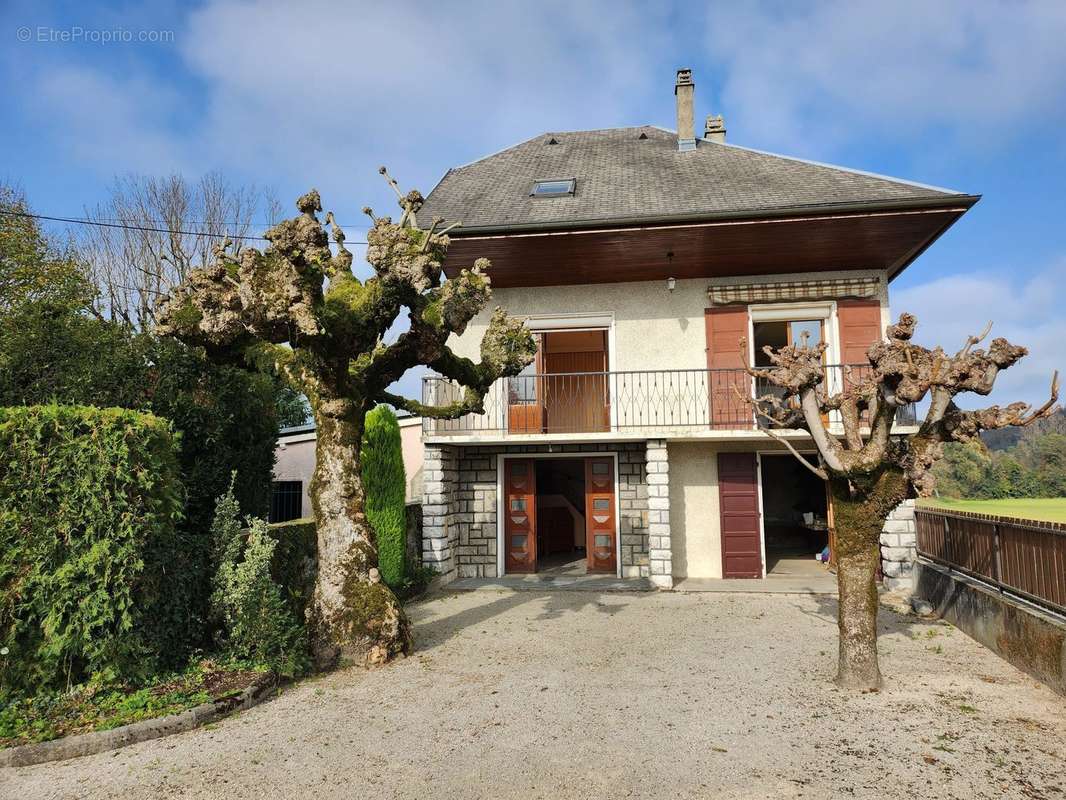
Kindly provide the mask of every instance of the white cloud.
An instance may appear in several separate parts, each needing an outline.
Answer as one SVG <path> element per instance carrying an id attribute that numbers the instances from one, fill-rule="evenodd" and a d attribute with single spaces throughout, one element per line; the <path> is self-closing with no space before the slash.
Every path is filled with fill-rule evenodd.
<path id="1" fill-rule="evenodd" d="M 346 222 L 360 220 L 358 209 L 368 202 L 393 210 L 391 196 L 375 172 L 385 162 L 403 184 L 428 191 L 447 168 L 548 130 L 601 127 L 651 121 L 649 108 L 672 109 L 672 79 L 667 12 L 604 1 L 523 3 L 474 0 L 459 7 L 444 3 L 345 4 L 322 0 L 207 0 L 175 22 L 175 44 L 164 62 L 131 68 L 123 61 L 90 57 L 74 62 L 45 59 L 31 64 L 30 79 L 21 87 L 38 113 L 35 122 L 57 140 L 65 156 L 106 176 L 129 171 L 163 172 L 178 168 L 195 175 L 214 168 L 276 186 L 286 199 L 315 185 Z"/>
<path id="2" fill-rule="evenodd" d="M 952 353 L 964 343 L 968 335 L 980 333 L 988 321 L 994 322 L 989 339 L 1000 336 L 1029 349 L 1030 354 L 997 378 L 996 387 L 989 400 L 973 395 L 959 395 L 959 404 L 966 407 L 978 407 L 993 402 L 1004 404 L 1019 400 L 1037 404 L 1046 401 L 1051 374 L 1058 368 L 1066 376 L 1066 321 L 1061 312 L 1061 303 L 1066 282 L 1066 257 L 1027 279 L 1019 279 L 1008 264 L 996 270 L 950 275 L 919 285 L 890 292 L 894 316 L 905 310 L 915 314 L 919 321 L 916 342 L 930 347 L 938 345 Z"/>
<path id="3" fill-rule="evenodd" d="M 252 166 L 269 162 L 306 181 L 311 174 L 327 189 L 352 193 L 354 180 L 377 183 L 373 168 L 385 162 L 406 182 L 435 180 L 460 157 L 474 158 L 547 129 L 607 126 L 640 119 L 652 88 L 666 99 L 670 71 L 658 75 L 640 55 L 667 38 L 662 17 L 608 2 L 468 3 L 459 14 L 451 4 L 340 4 L 333 2 L 288 3 L 271 0 L 213 0 L 192 15 L 180 45 L 189 69 L 210 87 L 204 122 L 213 149 L 228 162 Z"/>
<path id="4" fill-rule="evenodd" d="M 104 175 L 140 171 L 157 175 L 180 170 L 185 164 L 185 149 L 176 138 L 170 125 L 181 106 L 180 97 L 171 87 L 154 83 L 136 75 L 121 79 L 113 78 L 97 70 L 85 67 L 63 66 L 40 74 L 34 85 L 31 103 L 43 129 L 47 128 L 56 139 L 64 154 L 88 164 L 99 165 Z"/>
<path id="5" fill-rule="evenodd" d="M 790 152 L 822 150 L 875 131 L 912 142 L 945 131 L 955 140 L 986 147 L 998 145 L 1042 122 L 1062 120 L 1066 88 L 1066 4 L 1056 0 L 1008 3 L 963 0 L 878 2 L 847 0 L 830 0 L 814 4 L 742 3 L 722 4 L 707 16 L 710 51 L 728 65 L 723 101 L 731 127 L 765 144 L 790 144 Z"/>

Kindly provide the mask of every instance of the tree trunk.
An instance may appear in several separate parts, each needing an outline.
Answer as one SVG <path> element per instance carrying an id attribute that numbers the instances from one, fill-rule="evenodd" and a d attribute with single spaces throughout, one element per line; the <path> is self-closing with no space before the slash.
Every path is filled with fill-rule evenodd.
<path id="1" fill-rule="evenodd" d="M 836 558 L 839 602 L 838 612 L 839 646 L 837 684 L 846 688 L 873 690 L 879 688 L 881 683 L 877 649 L 877 625 L 878 599 L 876 579 L 880 555 L 880 535 L 886 515 L 906 497 L 907 482 L 898 471 L 888 470 L 865 484 L 834 477 L 830 482 L 836 538 Z"/>
<path id="2" fill-rule="evenodd" d="M 394 656 L 408 652 L 410 645 L 409 623 L 395 595 L 380 579 L 374 535 L 365 513 L 365 501 L 360 469 L 363 418 L 361 413 L 329 414 L 315 408 L 316 432 L 316 465 L 310 488 L 311 498 L 317 530 L 318 572 L 313 601 L 308 612 L 314 661 L 317 668 L 328 669 L 335 665 L 340 657 L 368 665 L 384 663 Z"/>

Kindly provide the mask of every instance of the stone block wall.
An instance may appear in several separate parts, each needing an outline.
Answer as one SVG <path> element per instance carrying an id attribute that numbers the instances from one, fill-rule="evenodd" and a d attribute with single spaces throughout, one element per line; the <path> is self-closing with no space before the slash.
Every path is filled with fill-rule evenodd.
<path id="1" fill-rule="evenodd" d="M 424 449 L 423 484 L 423 514 L 422 559 L 423 565 L 434 568 L 438 572 L 442 582 L 448 582 L 456 577 L 458 492 L 458 448 L 453 446 L 431 445 L 427 444 Z"/>
<path id="2" fill-rule="evenodd" d="M 623 577 L 648 577 L 651 573 L 649 550 L 649 492 L 645 442 L 634 443 L 570 445 L 529 445 L 463 446 L 426 444 L 424 478 L 423 563 L 438 570 L 444 583 L 458 577 L 498 577 L 497 531 L 498 477 L 502 455 L 524 455 L 578 453 L 618 453 L 618 480 L 620 557 Z M 668 506 L 665 512 L 666 536 L 665 559 L 658 557 L 664 577 L 669 575 Z M 660 451 L 665 460 L 664 442 Z"/>
<path id="3" fill-rule="evenodd" d="M 456 518 L 458 525 L 458 577 L 496 577 L 498 572 L 497 561 L 497 484 L 498 454 L 482 448 L 462 448 L 459 460 L 458 512 Z"/>
<path id="4" fill-rule="evenodd" d="M 618 485 L 620 517 L 618 521 L 621 547 L 619 553 L 623 577 L 648 577 L 650 573 L 649 520 L 650 488 L 648 482 L 645 445 L 641 443 L 618 446 Z"/>
<path id="5" fill-rule="evenodd" d="M 646 448 L 646 461 L 648 492 L 648 529 L 650 576 L 653 583 L 660 588 L 672 589 L 672 557 L 670 525 L 669 478 L 669 465 L 667 444 L 665 440 L 648 440 Z"/>
<path id="6" fill-rule="evenodd" d="M 914 565 L 916 558 L 916 527 L 914 513 L 915 501 L 911 499 L 905 501 L 890 513 L 884 524 L 880 538 L 882 563 L 883 583 L 888 589 L 912 589 L 914 585 Z"/>

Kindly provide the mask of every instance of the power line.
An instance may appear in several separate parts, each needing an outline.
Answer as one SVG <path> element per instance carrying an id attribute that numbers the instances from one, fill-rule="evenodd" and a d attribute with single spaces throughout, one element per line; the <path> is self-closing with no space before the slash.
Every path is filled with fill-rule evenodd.
<path id="1" fill-rule="evenodd" d="M 211 225 L 229 227 L 247 226 L 256 227 L 272 227 L 282 220 L 280 218 L 272 221 L 255 221 L 251 220 L 237 221 L 199 221 L 187 220 L 182 223 L 188 225 L 207 226 Z M 127 219 L 120 217 L 105 217 L 101 216 L 91 217 L 70 217 L 64 216 L 63 218 L 81 219 L 93 222 L 103 221 L 104 222 L 125 223 Z M 362 230 L 367 229 L 371 226 L 347 225 L 337 221 L 338 226 L 347 229 Z M 145 219 L 144 223 L 166 225 L 168 221 L 161 219 Z"/>
<path id="2" fill-rule="evenodd" d="M 72 224 L 78 224 L 143 232 L 150 232 L 224 239 L 231 238 L 246 240 L 271 241 L 261 236 L 231 234 L 225 233 L 219 234 L 200 231 L 191 231 L 117 223 L 111 223 L 87 219 L 53 216 L 4 210 L 0 210 L 1 215 L 12 216 Z M 346 240 L 344 244 L 354 244 L 367 245 L 367 241 L 353 240 Z"/>

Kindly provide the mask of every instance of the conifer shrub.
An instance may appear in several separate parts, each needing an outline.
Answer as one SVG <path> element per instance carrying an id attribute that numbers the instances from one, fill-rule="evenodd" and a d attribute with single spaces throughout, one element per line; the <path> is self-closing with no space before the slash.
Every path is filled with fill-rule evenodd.
<path id="1" fill-rule="evenodd" d="M 148 414 L 122 409 L 50 405 L 0 408 L 0 650 L 5 651 L 0 693 L 20 694 L 90 682 L 106 683 L 134 680 L 154 673 L 174 643 L 172 622 L 188 615 L 189 596 L 180 567 L 184 545 L 179 531 L 183 492 L 170 423 Z"/>
<path id="2" fill-rule="evenodd" d="M 362 453 L 362 475 L 366 498 L 366 514 L 376 537 L 380 575 L 383 581 L 397 591 L 404 583 L 406 563 L 405 541 L 406 531 L 405 502 L 406 476 L 403 461 L 400 429 L 396 415 L 389 406 L 379 405 L 366 415 Z"/>

